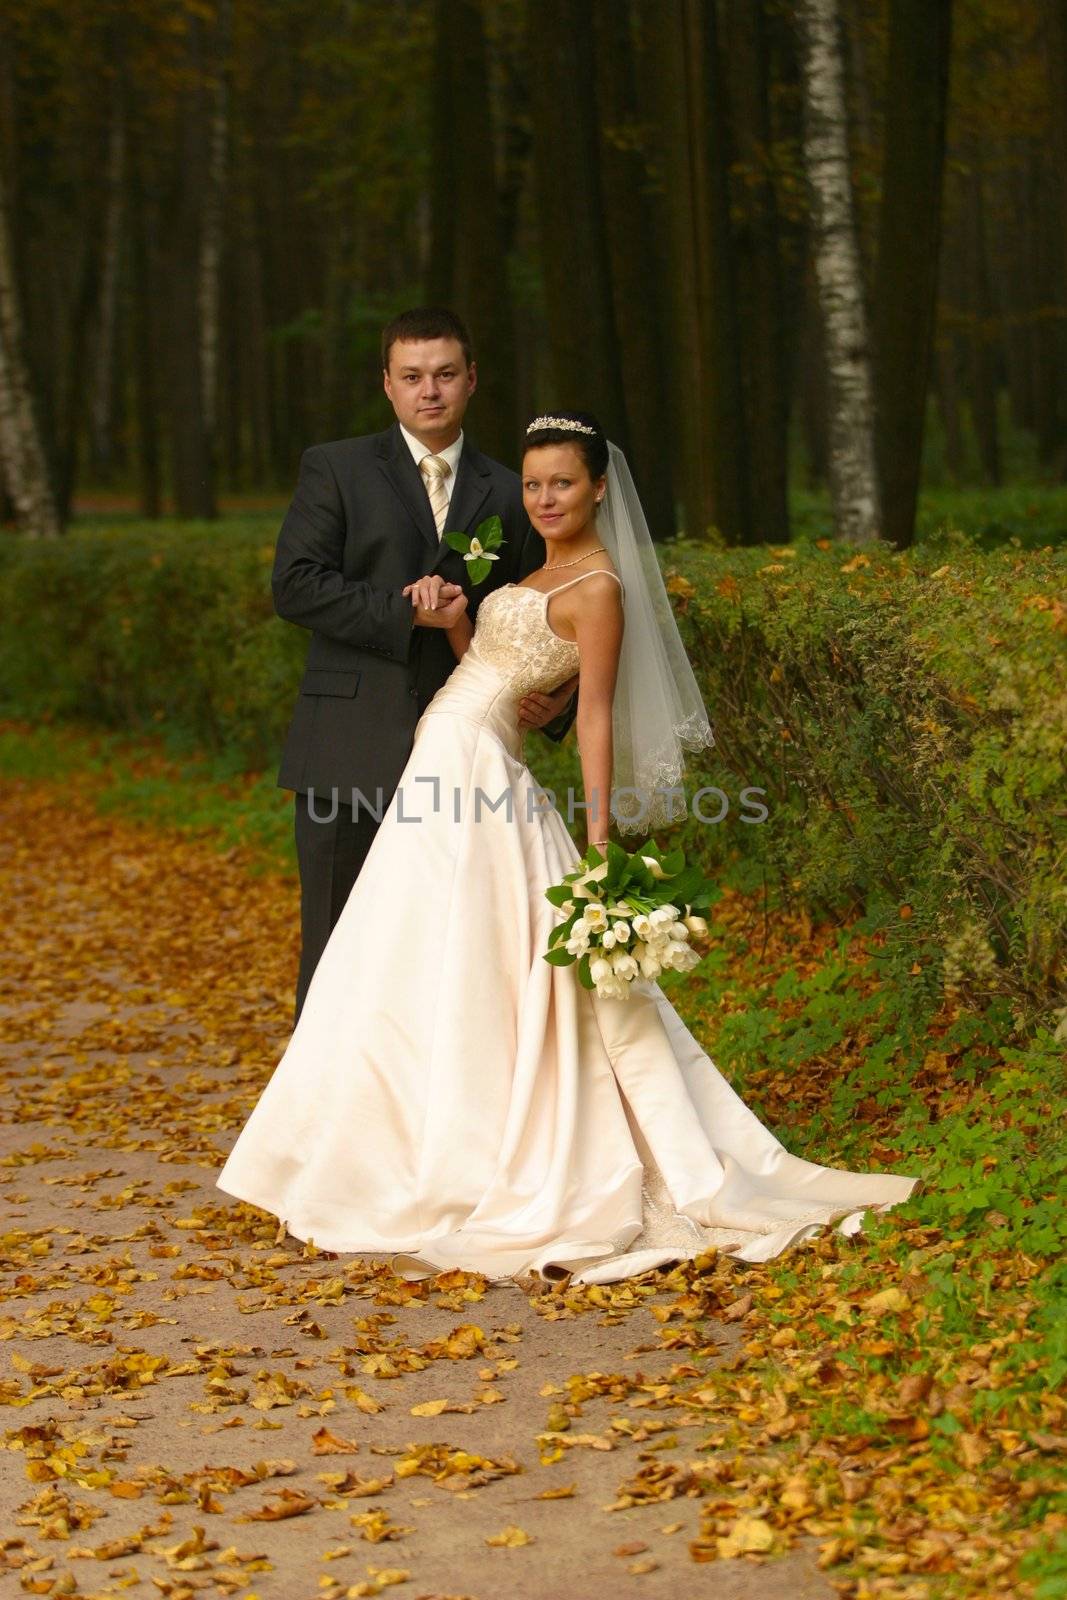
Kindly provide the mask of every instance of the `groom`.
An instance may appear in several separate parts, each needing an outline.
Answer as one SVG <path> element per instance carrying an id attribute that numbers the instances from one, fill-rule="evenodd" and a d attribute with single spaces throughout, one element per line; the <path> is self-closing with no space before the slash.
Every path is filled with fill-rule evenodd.
<path id="1" fill-rule="evenodd" d="M 472 622 L 486 593 L 535 571 L 547 559 L 543 541 L 528 523 L 517 473 L 480 453 L 463 431 L 463 417 L 478 380 L 468 332 L 458 316 L 441 307 L 402 312 L 383 331 L 381 349 L 384 388 L 397 419 L 385 432 L 311 446 L 302 454 L 297 488 L 280 530 L 272 574 L 274 609 L 284 619 L 312 631 L 306 664 L 276 783 L 295 792 L 295 837 L 301 884 L 301 953 L 294 1021 L 298 1020 L 313 972 L 349 895 L 408 758 L 418 717 L 457 664 L 446 632 L 461 611 L 461 590 Z M 472 586 L 463 557 L 440 539 L 444 531 L 470 532 L 493 513 L 503 520 L 503 545 L 487 579 Z M 530 694 L 518 706 L 519 726 L 540 728 L 558 742 L 576 715 L 576 676 L 550 695 Z M 426 609 L 401 592 L 407 584 L 436 573 L 443 582 L 436 609 Z"/>

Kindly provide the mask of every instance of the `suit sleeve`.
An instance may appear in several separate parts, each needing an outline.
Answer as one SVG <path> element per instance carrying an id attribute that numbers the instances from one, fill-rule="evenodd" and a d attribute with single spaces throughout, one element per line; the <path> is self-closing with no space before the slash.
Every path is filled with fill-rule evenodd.
<path id="1" fill-rule="evenodd" d="M 409 597 L 364 580 L 349 580 L 342 571 L 345 530 L 339 487 L 321 447 L 312 445 L 302 454 L 297 487 L 279 533 L 271 579 L 275 611 L 283 619 L 339 640 L 402 661 L 408 660 L 415 613 Z"/>
<path id="2" fill-rule="evenodd" d="M 524 530 L 519 561 L 519 576 L 524 577 L 543 565 L 545 557 L 544 544 L 522 511 L 520 525 Z M 576 688 L 563 710 L 538 730 L 558 744 L 563 740 L 575 719 L 578 700 L 578 691 Z"/>

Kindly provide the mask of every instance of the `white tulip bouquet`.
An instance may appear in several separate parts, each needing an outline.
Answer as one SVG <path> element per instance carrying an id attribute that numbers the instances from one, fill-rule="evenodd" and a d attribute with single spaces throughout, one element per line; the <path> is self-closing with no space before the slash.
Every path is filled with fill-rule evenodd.
<path id="1" fill-rule="evenodd" d="M 653 840 L 632 855 L 610 840 L 604 855 L 596 845 L 588 847 L 579 867 L 544 892 L 565 919 L 552 929 L 544 959 L 555 966 L 577 963 L 580 983 L 604 998 L 629 998 L 629 985 L 637 978 L 655 979 L 664 970 L 688 971 L 702 959 L 691 940 L 706 940 L 709 925 L 697 912 L 709 907 L 716 891 L 697 866 L 687 866 L 681 849 L 664 855 Z"/>

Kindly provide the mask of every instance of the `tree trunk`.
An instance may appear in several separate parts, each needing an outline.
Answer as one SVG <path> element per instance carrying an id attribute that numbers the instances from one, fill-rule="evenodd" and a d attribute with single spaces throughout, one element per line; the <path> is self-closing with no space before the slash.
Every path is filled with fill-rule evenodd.
<path id="1" fill-rule="evenodd" d="M 799 357 L 797 379 L 798 410 L 806 461 L 806 487 L 813 492 L 829 480 L 829 470 L 827 371 L 818 302 L 818 292 L 813 269 L 810 265 L 803 278 L 804 292 L 798 332 Z"/>
<path id="2" fill-rule="evenodd" d="M 199 260 L 199 304 L 203 424 L 213 456 L 217 455 L 214 442 L 218 421 L 218 397 L 219 315 L 228 171 L 229 117 L 228 58 L 231 40 L 232 0 L 218 0 L 214 30 L 210 84 L 205 86 L 204 102 L 209 121 L 207 158 Z"/>
<path id="3" fill-rule="evenodd" d="M 959 362 L 958 338 L 951 328 L 939 336 L 935 346 L 935 372 L 936 390 L 945 438 L 945 463 L 953 484 L 958 485 L 962 480 L 964 469 L 964 456 L 961 420 L 958 368 Z"/>
<path id="4" fill-rule="evenodd" d="M 434 153 L 433 238 L 442 258 L 432 266 L 436 298 L 452 306 L 469 326 L 477 362 L 478 388 L 470 414 L 470 427 L 487 453 L 510 463 L 517 460 L 519 426 L 513 382 L 514 336 L 507 253 L 500 202 L 482 0 L 439 0 L 437 19 L 440 44 L 434 55 L 435 130 L 449 150 Z"/>
<path id="5" fill-rule="evenodd" d="M 875 320 L 878 476 L 882 499 L 882 535 L 900 549 L 911 545 L 914 534 L 936 310 L 949 67 L 952 0 L 891 0 L 879 246 L 874 298 Z"/>
<path id="6" fill-rule="evenodd" d="M 620 355 L 634 478 L 653 537 L 670 537 L 675 526 L 670 453 L 667 447 L 666 327 L 661 292 L 664 275 L 656 249 L 655 224 L 645 153 L 641 145 L 630 4 L 611 0 L 592 0 L 597 59 L 597 93 L 601 116 L 600 153 L 615 321 L 620 333 Z"/>
<path id="7" fill-rule="evenodd" d="M 61 524 L 33 402 L 29 373 L 24 356 L 24 335 L 14 263 L 5 172 L 0 161 L 0 452 L 6 489 L 14 508 L 18 526 L 32 538 L 51 538 L 60 535 Z"/>
<path id="8" fill-rule="evenodd" d="M 1028 348 L 1033 379 L 1033 424 L 1037 440 L 1038 456 L 1043 466 L 1058 465 L 1067 437 L 1064 412 L 1064 371 L 1067 349 L 1063 336 L 1062 316 L 1067 282 L 1055 221 L 1059 192 L 1058 176 L 1042 153 L 1040 157 L 1031 154 L 1027 164 L 1033 207 L 1027 219 L 1025 234 L 1033 286 L 1033 300 L 1027 325 Z M 1048 314 L 1054 308 L 1059 308 L 1061 316 Z"/>
<path id="9" fill-rule="evenodd" d="M 1067 325 L 1064 319 L 1064 297 L 1067 290 L 1067 0 L 1045 0 L 1046 31 L 1052 129 L 1052 155 L 1050 179 L 1051 201 L 1047 215 L 1051 234 L 1048 246 L 1055 255 L 1057 267 L 1052 280 L 1059 286 L 1055 302 L 1058 315 L 1049 332 L 1047 342 L 1056 376 L 1057 394 L 1055 441 L 1050 440 L 1042 447 L 1047 459 L 1055 458 L 1059 476 L 1067 477 Z M 1035 225 L 1045 227 L 1044 216 Z"/>
<path id="10" fill-rule="evenodd" d="M 866 543 L 880 537 L 881 513 L 874 440 L 874 416 L 870 353 L 849 164 L 846 113 L 837 0 L 802 0 L 797 12 L 801 35 L 804 106 L 804 157 L 812 204 L 814 257 L 826 355 L 830 446 L 830 484 L 837 538 Z"/>
<path id="11" fill-rule="evenodd" d="M 136 456 L 140 514 L 146 518 L 158 518 L 162 512 L 162 479 L 160 433 L 160 397 L 157 379 L 159 345 L 153 315 L 159 284 L 156 238 L 157 209 L 146 180 L 143 155 L 135 150 L 130 172 L 131 266 L 131 310 L 129 355 L 133 379 L 136 426 Z"/>
<path id="12" fill-rule="evenodd" d="M 687 536 L 701 539 L 717 527 L 729 543 L 747 543 L 753 531 L 737 322 L 737 302 L 726 178 L 729 158 L 714 0 L 671 0 L 658 11 L 650 37 L 657 94 L 670 274 L 672 429 L 679 455 L 676 475 Z"/>
<path id="13" fill-rule="evenodd" d="M 77 472 L 78 453 L 82 429 L 84 396 L 86 387 L 86 342 L 98 290 L 98 269 L 97 250 L 89 217 L 85 214 L 83 225 L 79 228 L 75 259 L 76 267 L 71 276 L 74 292 L 66 311 L 65 344 L 62 348 L 63 363 L 59 371 L 56 397 L 54 441 L 55 458 L 54 477 L 60 518 L 64 523 L 69 518 Z"/>
<path id="14" fill-rule="evenodd" d="M 172 483 L 176 512 L 179 517 L 212 519 L 216 514 L 212 454 L 204 410 L 203 336 L 200 294 L 204 218 L 208 181 L 208 121 L 205 115 L 205 23 L 201 16 L 190 12 L 185 20 L 188 32 L 186 61 L 191 81 L 180 97 L 178 109 L 178 160 L 176 191 L 168 253 L 170 299 L 169 354 L 170 429 L 172 450 Z"/>
<path id="15" fill-rule="evenodd" d="M 969 189 L 970 259 L 971 339 L 970 343 L 972 412 L 981 463 L 988 483 L 999 486 L 1001 480 L 1001 460 L 998 403 L 1000 383 L 1000 361 L 993 341 L 994 307 L 988 262 L 983 181 L 978 152 L 974 152 L 970 170 Z"/>
<path id="16" fill-rule="evenodd" d="M 93 354 L 90 407 L 90 461 L 94 477 L 101 482 L 110 482 L 114 469 L 114 424 L 115 380 L 118 340 L 119 289 L 127 182 L 126 175 L 127 121 L 122 85 L 115 85 L 107 164 L 107 196 L 100 273 L 97 333 Z"/>
<path id="17" fill-rule="evenodd" d="M 434 305 L 449 306 L 455 279 L 454 253 L 456 238 L 453 204 L 457 184 L 452 121 L 454 96 L 450 33 L 451 0 L 434 0 L 432 64 L 429 87 L 430 101 L 429 129 L 431 144 L 429 152 L 430 246 L 424 272 L 427 301 Z"/>
<path id="18" fill-rule="evenodd" d="M 736 220 L 732 234 L 736 268 L 739 328 L 744 356 L 741 369 L 745 429 L 749 443 L 751 525 L 747 532 L 753 541 L 787 541 L 789 536 L 787 444 L 789 383 L 786 355 L 784 291 L 776 197 L 768 160 L 772 137 L 769 113 L 768 43 L 764 0 L 728 0 L 722 12 L 724 57 L 730 64 L 729 81 L 733 146 L 740 177 L 731 208 Z"/>
<path id="19" fill-rule="evenodd" d="M 534 180 L 548 328 L 556 393 L 545 402 L 558 407 L 593 411 L 614 443 L 629 453 L 618 338 L 614 317 L 599 157 L 598 112 L 595 94 L 595 51 L 582 0 L 527 0 L 527 30 L 534 154 Z"/>

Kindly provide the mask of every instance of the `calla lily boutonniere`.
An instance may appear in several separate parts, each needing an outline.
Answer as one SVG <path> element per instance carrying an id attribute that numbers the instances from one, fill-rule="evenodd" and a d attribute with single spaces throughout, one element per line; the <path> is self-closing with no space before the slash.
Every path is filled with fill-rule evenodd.
<path id="1" fill-rule="evenodd" d="M 498 549 L 505 542 L 502 532 L 502 522 L 500 516 L 494 514 L 481 522 L 472 536 L 456 531 L 442 533 L 442 538 L 451 548 L 462 554 L 468 565 L 468 575 L 472 584 L 482 581 L 491 571 L 491 563 L 499 559 Z"/>

